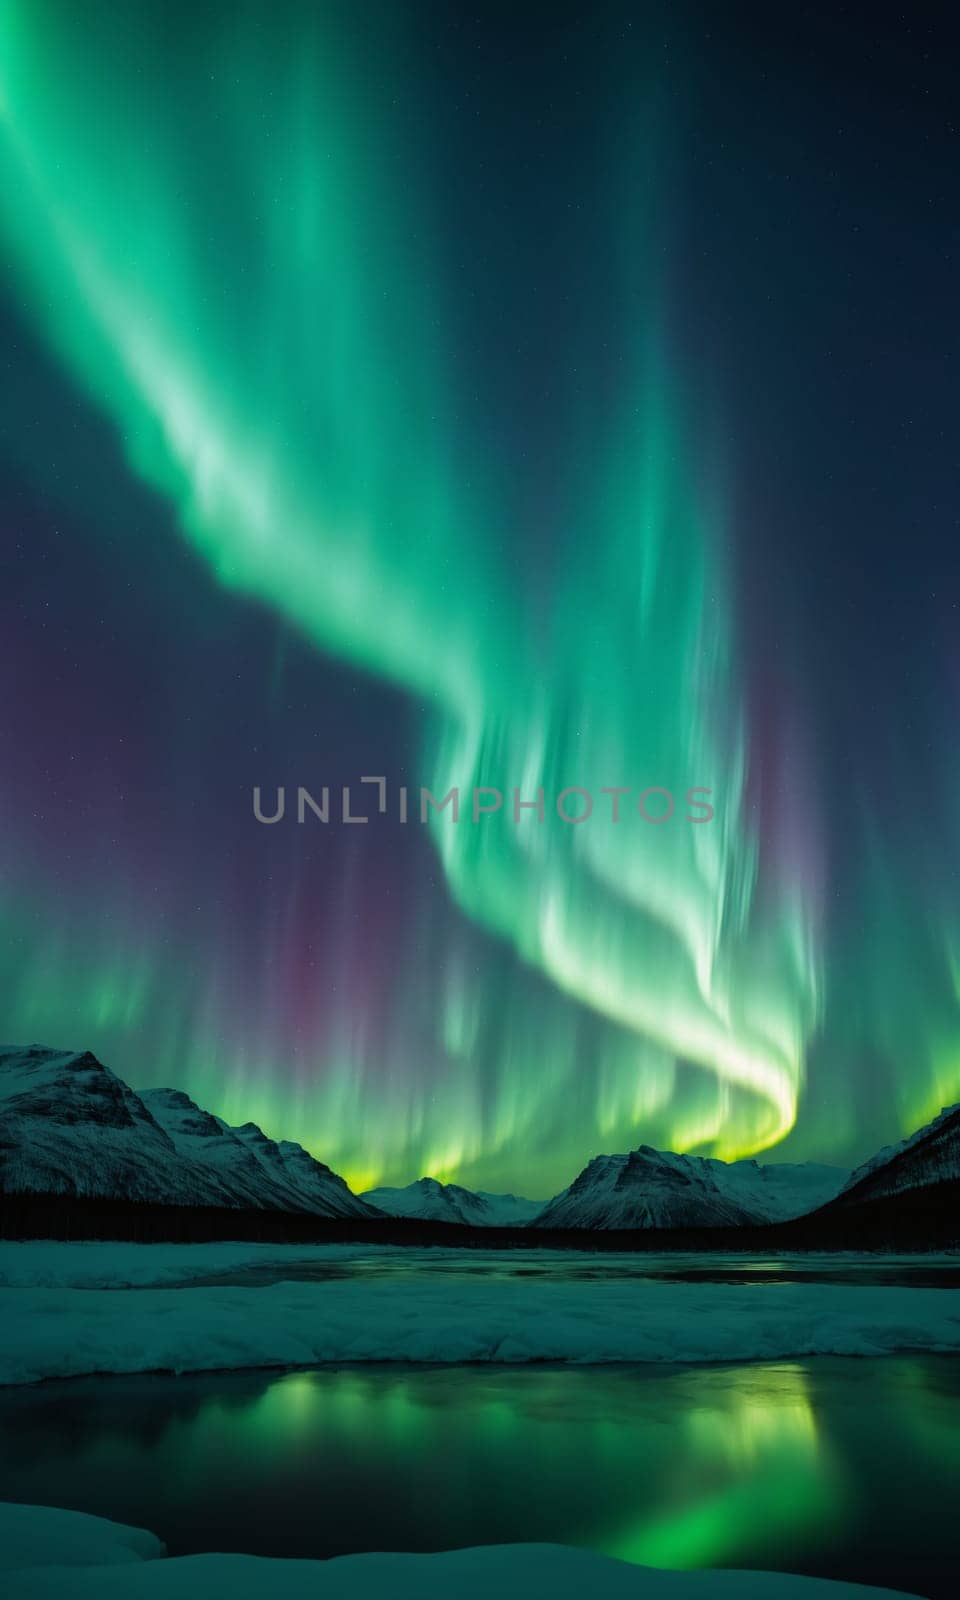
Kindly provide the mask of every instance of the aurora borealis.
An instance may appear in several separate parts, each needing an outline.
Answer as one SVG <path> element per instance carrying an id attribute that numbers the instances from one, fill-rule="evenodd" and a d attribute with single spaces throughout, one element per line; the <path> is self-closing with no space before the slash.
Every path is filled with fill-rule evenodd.
<path id="1" fill-rule="evenodd" d="M 929 39 L 876 29 L 868 59 L 835 19 L 789 21 L 743 6 L 736 47 L 699 7 L 483 7 L 480 18 L 441 4 L 196 5 L 0 0 L 0 324 L 5 360 L 0 506 L 3 549 L 0 837 L 0 1034 L 94 1051 L 137 1087 L 173 1083 L 225 1117 L 300 1140 L 359 1187 L 433 1177 L 546 1197 L 595 1153 L 647 1143 L 702 1153 L 854 1161 L 960 1096 L 960 916 L 957 909 L 956 307 L 948 78 Z M 250 789 L 353 784 L 368 773 L 430 789 L 709 788 L 718 814 L 707 827 L 486 817 L 476 824 L 258 827 Z"/>

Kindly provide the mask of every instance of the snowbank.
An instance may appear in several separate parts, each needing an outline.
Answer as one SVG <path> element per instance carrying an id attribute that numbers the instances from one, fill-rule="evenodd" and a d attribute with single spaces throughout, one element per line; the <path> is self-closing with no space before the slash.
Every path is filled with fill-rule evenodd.
<path id="1" fill-rule="evenodd" d="M 72 1510 L 0 1502 L 0 1572 L 3 1588 L 10 1594 L 13 1581 L 6 1574 L 49 1561 L 54 1552 L 58 1563 L 64 1566 L 104 1566 L 156 1559 L 167 1554 L 163 1543 L 150 1532 Z"/>
<path id="2" fill-rule="evenodd" d="M 314 1268 L 348 1262 L 360 1266 L 437 1271 L 477 1271 L 483 1268 L 502 1274 L 531 1265 L 560 1274 L 568 1267 L 585 1265 L 614 1277 L 618 1271 L 657 1273 L 667 1266 L 686 1270 L 704 1262 L 712 1266 L 742 1263 L 750 1270 L 763 1265 L 767 1259 L 754 1253 L 634 1252 L 545 1251 L 539 1247 L 501 1251 L 440 1247 L 340 1244 L 313 1245 L 241 1242 L 148 1244 L 118 1241 L 0 1240 L 0 1287 L 138 1288 L 178 1284 L 254 1268 Z M 958 1266 L 958 1253 L 907 1255 L 843 1252 L 777 1253 L 773 1260 L 789 1262 L 792 1270 L 848 1270 L 853 1278 L 858 1269 L 899 1266 L 906 1272 L 940 1264 Z"/>
<path id="3" fill-rule="evenodd" d="M 87 1241 L 29 1240 L 25 1241 L 0 1241 L 0 1287 L 35 1287 L 116 1288 L 158 1286 L 275 1264 L 315 1264 L 358 1259 L 360 1252 L 355 1244 L 289 1245 L 238 1242 L 151 1244 L 116 1241 Z M 363 1259 L 413 1256 L 402 1246 L 364 1246 Z"/>
<path id="4" fill-rule="evenodd" d="M 37 1560 L 48 1560 L 55 1549 L 60 1564 L 21 1568 L 16 1577 L 16 1600 L 225 1600 L 386 1600 L 420 1600 L 433 1594 L 454 1594 L 461 1600 L 529 1600 L 530 1595 L 549 1595 L 552 1600 L 580 1600 L 585 1592 L 600 1600 L 872 1600 L 898 1600 L 893 1591 L 778 1574 L 727 1571 L 688 1573 L 667 1572 L 630 1565 L 583 1550 L 550 1545 L 492 1546 L 434 1554 L 368 1554 L 318 1561 L 264 1559 L 240 1555 L 207 1555 L 141 1562 L 137 1542 L 152 1536 L 91 1517 L 76 1519 L 99 1526 L 106 1550 L 119 1535 L 128 1537 L 128 1558 L 123 1565 L 82 1566 L 60 1543 L 61 1531 L 74 1514 L 40 1507 L 0 1509 L 34 1513 Z"/>
<path id="5" fill-rule="evenodd" d="M 0 1382 L 7 1384 L 101 1372 L 185 1371 L 345 1362 L 693 1362 L 780 1359 L 818 1354 L 875 1356 L 904 1350 L 960 1351 L 960 1297 L 943 1290 L 799 1283 L 746 1286 L 623 1278 L 598 1281 L 423 1277 L 275 1283 L 261 1287 L 158 1288 L 138 1290 L 0 1289 Z"/>

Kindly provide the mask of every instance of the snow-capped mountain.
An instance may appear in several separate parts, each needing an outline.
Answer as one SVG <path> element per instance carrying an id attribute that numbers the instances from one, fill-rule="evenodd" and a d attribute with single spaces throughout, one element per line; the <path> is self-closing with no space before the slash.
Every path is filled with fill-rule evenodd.
<path id="1" fill-rule="evenodd" d="M 865 1201 L 927 1187 L 942 1182 L 960 1180 L 960 1104 L 942 1110 L 938 1117 L 898 1144 L 886 1147 L 852 1173 L 841 1194 L 842 1201 Z"/>
<path id="2" fill-rule="evenodd" d="M 667 1228 L 735 1226 L 787 1220 L 817 1208 L 837 1194 L 848 1176 L 845 1170 L 819 1164 L 761 1164 L 751 1159 L 728 1164 L 716 1159 L 674 1154 L 642 1146 L 628 1154 L 594 1157 L 574 1182 L 544 1207 L 535 1220 L 534 1227 L 623 1228 Z"/>
<path id="3" fill-rule="evenodd" d="M 173 1142 L 179 1154 L 196 1163 L 216 1179 L 224 1195 L 217 1203 L 264 1208 L 312 1212 L 321 1215 L 370 1217 L 375 1210 L 352 1193 L 342 1178 L 296 1143 L 270 1140 L 252 1121 L 236 1128 L 200 1108 L 181 1090 L 159 1089 L 141 1091 L 139 1098 Z"/>
<path id="4" fill-rule="evenodd" d="M 399 1188 L 382 1187 L 368 1191 L 362 1197 L 382 1211 L 392 1216 L 465 1223 L 475 1226 L 522 1226 L 531 1222 L 542 1208 L 542 1202 L 530 1201 L 510 1194 L 498 1195 L 471 1191 L 455 1184 L 444 1184 L 432 1178 L 423 1178 L 405 1187 Z"/>
<path id="5" fill-rule="evenodd" d="M 233 1130 L 177 1090 L 162 1089 L 136 1093 L 91 1053 L 32 1047 L 0 1047 L 0 1192 L 56 1193 L 79 1196 L 100 1196 L 178 1205 L 247 1207 L 305 1212 L 329 1216 L 374 1217 L 375 1210 L 350 1192 L 343 1180 L 297 1145 L 273 1142 L 252 1124 Z"/>
<path id="6" fill-rule="evenodd" d="M 105 1195 L 172 1203 L 219 1204 L 218 1184 L 180 1156 L 173 1143 L 136 1094 L 89 1052 L 63 1052 L 35 1046 L 0 1049 L 0 1188 L 8 1192 L 52 1192 L 79 1195 Z"/>
<path id="7" fill-rule="evenodd" d="M 510 1193 L 494 1194 L 483 1191 L 476 1191 L 477 1198 L 485 1203 L 488 1208 L 491 1226 L 524 1226 L 533 1222 L 543 1209 L 545 1201 L 530 1200 Z"/>

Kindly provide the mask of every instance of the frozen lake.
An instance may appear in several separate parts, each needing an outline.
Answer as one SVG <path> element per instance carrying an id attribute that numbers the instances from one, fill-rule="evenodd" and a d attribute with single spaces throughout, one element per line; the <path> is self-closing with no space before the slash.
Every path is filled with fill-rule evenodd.
<path id="1" fill-rule="evenodd" d="M 453 1282 L 474 1280 L 555 1284 L 634 1281 L 755 1286 L 787 1283 L 930 1288 L 960 1288 L 960 1258 L 955 1256 L 883 1255 L 841 1253 L 778 1255 L 694 1253 L 661 1254 L 507 1250 L 392 1249 L 306 1255 L 289 1246 L 287 1258 L 216 1269 L 181 1280 L 194 1286 L 264 1286 L 284 1281 L 300 1282 L 392 1280 L 399 1283 L 443 1279 Z"/>
<path id="2" fill-rule="evenodd" d="M 646 1564 L 673 1567 L 729 1566 L 779 1569 L 899 1587 L 939 1599 L 953 1596 L 960 1557 L 955 1511 L 960 1499 L 960 1358 L 915 1355 L 711 1366 L 335 1367 L 303 1371 L 100 1377 L 0 1390 L 0 1497 L 69 1507 L 151 1528 L 178 1554 L 207 1550 L 318 1557 L 363 1550 L 428 1550 L 507 1541 L 550 1541 L 577 1544 Z"/>

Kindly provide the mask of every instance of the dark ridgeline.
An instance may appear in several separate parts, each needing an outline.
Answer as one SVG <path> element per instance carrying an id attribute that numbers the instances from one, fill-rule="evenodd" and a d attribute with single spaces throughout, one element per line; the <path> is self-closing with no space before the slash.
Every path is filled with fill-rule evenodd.
<path id="1" fill-rule="evenodd" d="M 165 1205 L 108 1198 L 36 1193 L 0 1194 L 0 1237 L 8 1239 L 118 1240 L 148 1242 L 248 1241 L 292 1244 L 343 1243 L 495 1249 L 666 1252 L 676 1251 L 765 1253 L 791 1251 L 893 1250 L 911 1252 L 960 1248 L 960 1180 L 951 1180 L 871 1200 L 842 1196 L 810 1215 L 787 1222 L 754 1226 L 687 1229 L 559 1229 L 524 1227 L 496 1228 L 405 1218 L 326 1218 L 300 1213 L 219 1207 Z"/>
<path id="2" fill-rule="evenodd" d="M 521 1226 L 391 1215 L 352 1192 L 342 1178 L 296 1143 L 272 1140 L 252 1122 L 233 1128 L 175 1089 L 135 1092 L 90 1053 L 28 1046 L 0 1048 L 0 1237 L 192 1242 L 226 1240 L 298 1244 L 332 1242 L 529 1250 L 779 1252 L 813 1250 L 938 1250 L 960 1245 L 960 1107 L 947 1108 L 933 1122 L 858 1168 L 838 1193 L 835 1168 L 731 1165 L 641 1148 L 624 1156 L 598 1156 L 533 1221 Z M 781 1181 L 797 1185 L 797 1174 L 820 1187 L 828 1175 L 833 1197 L 820 1204 L 806 1186 L 801 1211 L 772 1210 L 770 1193 L 758 1212 L 748 1190 L 772 1187 L 774 1204 Z M 449 1189 L 471 1203 L 485 1198 Z M 474 1215 L 490 1214 L 485 1201 Z"/>

